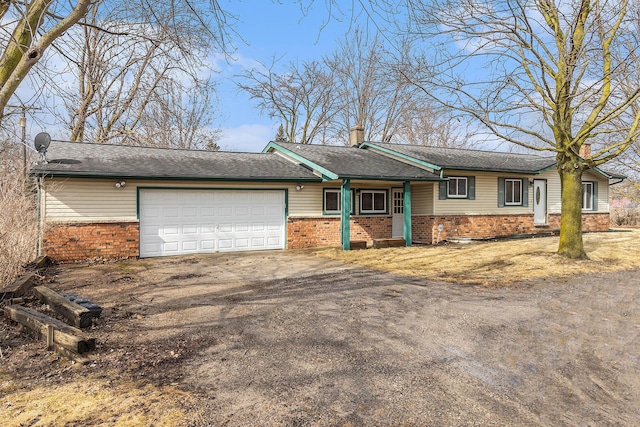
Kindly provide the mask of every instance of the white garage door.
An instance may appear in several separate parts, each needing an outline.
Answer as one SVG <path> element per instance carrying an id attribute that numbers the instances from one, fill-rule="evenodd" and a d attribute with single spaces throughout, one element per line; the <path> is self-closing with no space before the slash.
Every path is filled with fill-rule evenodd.
<path id="1" fill-rule="evenodd" d="M 284 191 L 246 190 L 192 190 L 142 189 L 140 193 L 140 257 L 149 257 L 227 251 L 282 249 L 285 245 L 285 202 Z"/>

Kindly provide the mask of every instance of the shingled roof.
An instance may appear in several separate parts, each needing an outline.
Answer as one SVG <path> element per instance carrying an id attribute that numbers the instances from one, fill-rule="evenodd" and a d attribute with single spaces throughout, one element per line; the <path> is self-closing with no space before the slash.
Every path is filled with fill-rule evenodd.
<path id="1" fill-rule="evenodd" d="M 299 159 L 310 167 L 318 166 L 328 174 L 332 174 L 331 178 L 352 179 L 387 180 L 440 181 L 439 175 L 420 167 L 398 160 L 377 152 L 348 146 L 334 146 L 271 142 L 265 149 L 265 153 L 274 150 L 295 159 Z"/>
<path id="2" fill-rule="evenodd" d="M 202 151 L 100 144 L 52 141 L 46 155 L 48 163 L 39 163 L 31 171 L 37 175 L 81 177 L 149 178 L 215 180 L 263 180 L 319 181 L 322 179 L 310 171 L 275 154 Z"/>
<path id="3" fill-rule="evenodd" d="M 555 157 L 529 154 L 521 154 L 453 148 L 433 147 L 414 145 L 374 143 L 365 142 L 362 147 L 380 148 L 386 151 L 391 151 L 446 169 L 499 172 L 526 173 L 537 173 L 555 165 Z"/>

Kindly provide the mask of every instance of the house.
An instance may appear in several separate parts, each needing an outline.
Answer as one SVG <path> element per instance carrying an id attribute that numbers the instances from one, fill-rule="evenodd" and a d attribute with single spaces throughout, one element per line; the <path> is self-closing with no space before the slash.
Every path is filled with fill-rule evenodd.
<path id="1" fill-rule="evenodd" d="M 362 129 L 353 129 L 351 146 L 326 146 L 270 142 L 261 153 L 210 152 L 52 141 L 44 161 L 32 169 L 40 184 L 41 251 L 58 260 L 73 260 L 94 257 L 148 257 L 210 252 L 338 246 L 348 250 L 355 241 L 371 244 L 376 239 L 403 238 L 405 243 L 432 243 L 446 239 L 477 238 L 542 233 L 559 228 L 560 206 L 560 182 L 553 158 L 534 155 L 364 142 Z M 608 180 L 619 177 L 597 169 L 588 171 L 583 175 L 583 230 L 600 231 L 609 229 Z"/>

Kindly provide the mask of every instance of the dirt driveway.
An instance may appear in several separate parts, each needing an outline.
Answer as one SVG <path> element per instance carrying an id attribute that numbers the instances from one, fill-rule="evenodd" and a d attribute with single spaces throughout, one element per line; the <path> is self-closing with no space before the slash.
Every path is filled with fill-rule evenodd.
<path id="1" fill-rule="evenodd" d="M 57 374 L 50 387 L 85 378 L 101 378 L 119 382 L 125 377 L 159 387 L 173 387 L 184 394 L 182 409 L 190 414 L 190 425 L 384 425 L 483 426 L 497 425 L 596 426 L 640 424 L 640 275 L 636 272 L 577 277 L 559 282 L 540 281 L 506 288 L 452 285 L 371 271 L 314 256 L 312 252 L 286 251 L 153 259 L 108 264 L 56 266 L 53 288 L 85 295 L 105 307 L 104 317 L 93 332 L 99 341 L 98 360 L 92 365 Z M 15 350 L 5 355 L 5 366 L 29 388 L 46 372 L 47 362 L 23 360 L 28 352 Z M 26 362 L 34 365 L 29 374 L 20 369 Z"/>

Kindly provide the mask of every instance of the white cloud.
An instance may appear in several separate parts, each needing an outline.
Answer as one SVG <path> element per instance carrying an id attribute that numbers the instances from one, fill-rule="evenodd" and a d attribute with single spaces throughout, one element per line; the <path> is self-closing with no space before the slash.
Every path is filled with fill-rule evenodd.
<path id="1" fill-rule="evenodd" d="M 271 125 L 253 124 L 244 124 L 237 127 L 223 129 L 223 134 L 218 143 L 222 151 L 249 152 L 261 152 L 269 141 L 273 140 L 275 136 L 275 126 Z"/>

